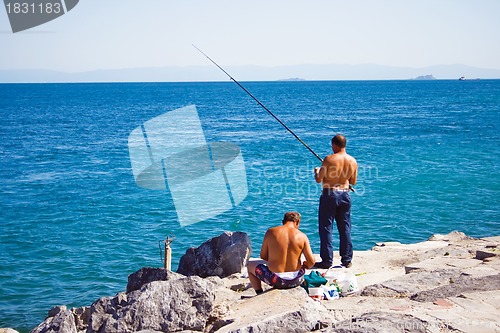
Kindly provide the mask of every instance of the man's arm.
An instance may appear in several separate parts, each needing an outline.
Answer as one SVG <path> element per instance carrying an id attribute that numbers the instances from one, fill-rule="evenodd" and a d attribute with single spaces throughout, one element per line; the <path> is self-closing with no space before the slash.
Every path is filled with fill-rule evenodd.
<path id="1" fill-rule="evenodd" d="M 307 269 L 308 269 L 312 268 L 315 263 L 315 258 L 311 249 L 308 237 L 304 234 L 305 242 L 303 250 L 303 254 L 304 254 L 306 260 L 301 265 Z"/>
<path id="2" fill-rule="evenodd" d="M 354 185 L 356 184 L 358 171 L 358 166 L 356 161 L 354 159 L 353 164 L 354 168 L 354 172 L 352 176 L 349 179 L 349 184 Z"/>
<path id="3" fill-rule="evenodd" d="M 269 248 L 268 241 L 269 235 L 268 237 L 269 229 L 265 234 L 260 254 L 260 258 L 266 261 L 268 261 L 269 255 Z"/>
<path id="4" fill-rule="evenodd" d="M 317 167 L 314 169 L 314 173 L 315 179 L 317 183 L 321 183 L 325 177 L 327 168 L 324 161 L 323 161 L 321 167 Z"/>

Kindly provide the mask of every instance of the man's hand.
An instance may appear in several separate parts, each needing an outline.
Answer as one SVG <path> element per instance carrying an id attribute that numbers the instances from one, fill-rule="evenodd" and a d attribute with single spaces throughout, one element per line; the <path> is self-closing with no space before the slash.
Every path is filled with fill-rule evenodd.
<path id="1" fill-rule="evenodd" d="M 314 176 L 317 183 L 320 183 L 322 179 L 320 176 L 321 168 L 322 167 L 315 167 L 314 170 Z"/>

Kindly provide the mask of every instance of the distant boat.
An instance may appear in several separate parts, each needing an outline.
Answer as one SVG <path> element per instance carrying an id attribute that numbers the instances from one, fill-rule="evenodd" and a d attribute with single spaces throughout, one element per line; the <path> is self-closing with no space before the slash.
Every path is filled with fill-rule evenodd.
<path id="1" fill-rule="evenodd" d="M 465 78 L 466 77 L 462 76 L 458 79 L 462 81 L 463 80 L 465 80 Z"/>

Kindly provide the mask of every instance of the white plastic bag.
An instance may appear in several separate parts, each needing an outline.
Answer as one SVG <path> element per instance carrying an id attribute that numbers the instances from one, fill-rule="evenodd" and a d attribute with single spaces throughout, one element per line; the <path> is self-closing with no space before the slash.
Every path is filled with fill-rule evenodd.
<path id="1" fill-rule="evenodd" d="M 360 290 L 359 289 L 359 288 L 355 274 L 349 271 L 343 273 L 342 279 L 337 280 L 338 285 L 341 289 L 341 295 L 344 296 L 354 293 Z"/>

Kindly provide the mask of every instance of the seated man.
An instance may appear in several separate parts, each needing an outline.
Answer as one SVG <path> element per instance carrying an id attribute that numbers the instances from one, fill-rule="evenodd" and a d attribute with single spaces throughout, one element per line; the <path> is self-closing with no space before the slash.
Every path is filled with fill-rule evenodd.
<path id="1" fill-rule="evenodd" d="M 280 289 L 294 288 L 302 283 L 305 270 L 310 268 L 316 263 L 310 245 L 308 237 L 302 232 L 298 230 L 300 223 L 301 215 L 296 212 L 287 212 L 284 216 L 281 226 L 273 227 L 267 230 L 262 245 L 260 257 L 264 260 L 250 261 L 247 266 L 250 281 L 257 294 L 263 293 L 261 281 L 275 288 Z M 304 254 L 306 260 L 301 264 L 301 255 Z"/>

